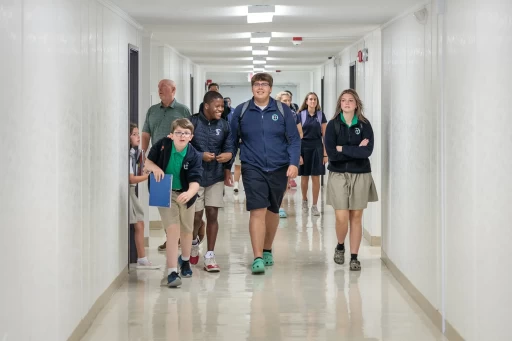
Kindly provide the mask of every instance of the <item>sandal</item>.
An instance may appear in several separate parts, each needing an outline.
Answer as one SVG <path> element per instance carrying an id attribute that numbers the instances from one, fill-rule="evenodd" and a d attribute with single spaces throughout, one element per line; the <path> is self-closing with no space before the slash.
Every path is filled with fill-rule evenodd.
<path id="1" fill-rule="evenodd" d="M 353 271 L 360 271 L 361 269 L 361 265 L 359 261 L 355 259 L 352 259 L 350 262 L 350 270 Z"/>
<path id="2" fill-rule="evenodd" d="M 282 218 L 287 218 L 287 215 L 286 211 L 282 208 L 280 208 L 279 211 L 279 217 Z"/>
<path id="3" fill-rule="evenodd" d="M 255 274 L 261 274 L 265 273 L 265 269 L 264 262 L 262 258 L 258 258 L 254 260 L 252 266 L 252 273 Z"/>

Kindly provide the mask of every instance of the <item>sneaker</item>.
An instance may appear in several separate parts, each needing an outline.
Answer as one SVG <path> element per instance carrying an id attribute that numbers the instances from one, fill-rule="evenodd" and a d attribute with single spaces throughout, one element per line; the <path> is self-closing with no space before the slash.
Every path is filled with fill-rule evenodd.
<path id="1" fill-rule="evenodd" d="M 235 182 L 234 187 L 234 192 L 238 193 L 239 191 L 239 183 L 237 182 Z"/>
<path id="2" fill-rule="evenodd" d="M 155 269 L 159 269 L 162 267 L 159 265 L 154 265 L 150 262 L 146 260 L 147 261 L 139 261 L 138 260 L 136 269 L 146 269 L 151 270 Z"/>
<path id="3" fill-rule="evenodd" d="M 307 210 L 306 211 L 310 208 L 308 206 L 308 202 L 307 200 L 303 200 L 302 202 L 302 206 L 303 210 Z"/>
<path id="4" fill-rule="evenodd" d="M 193 265 L 194 265 L 198 264 L 199 258 L 199 243 L 195 244 L 195 245 L 193 244 L 192 246 L 190 259 L 190 263 Z"/>
<path id="5" fill-rule="evenodd" d="M 190 266 L 190 261 L 183 261 L 180 256 L 179 258 L 180 270 L 182 277 L 183 277 L 187 278 L 192 277 L 193 272 Z"/>
<path id="6" fill-rule="evenodd" d="M 179 286 L 182 284 L 181 279 L 181 278 L 177 273 L 173 271 L 167 278 L 167 286 L 170 288 L 174 288 Z"/>
<path id="7" fill-rule="evenodd" d="M 320 213 L 316 205 L 313 205 L 311 208 L 311 212 L 313 216 L 320 216 Z"/>
<path id="8" fill-rule="evenodd" d="M 162 252 L 166 251 L 166 243 L 165 241 L 162 245 L 158 246 L 158 251 Z"/>
<path id="9" fill-rule="evenodd" d="M 274 264 L 273 254 L 270 252 L 263 252 L 263 258 L 265 266 L 273 266 Z"/>
<path id="10" fill-rule="evenodd" d="M 282 208 L 280 208 L 279 211 L 279 217 L 282 218 L 287 218 L 287 215 L 286 211 Z"/>
<path id="11" fill-rule="evenodd" d="M 220 272 L 220 268 L 216 262 L 214 257 L 210 258 L 206 258 L 205 256 L 204 263 L 204 270 L 208 272 Z"/>
<path id="12" fill-rule="evenodd" d="M 345 249 L 341 250 L 338 250 L 336 246 L 335 250 L 334 257 L 335 264 L 336 263 L 341 265 L 344 264 L 345 260 Z"/>
<path id="13" fill-rule="evenodd" d="M 360 262 L 356 259 L 352 259 L 350 262 L 350 270 L 353 271 L 359 271 L 361 270 L 361 266 Z"/>

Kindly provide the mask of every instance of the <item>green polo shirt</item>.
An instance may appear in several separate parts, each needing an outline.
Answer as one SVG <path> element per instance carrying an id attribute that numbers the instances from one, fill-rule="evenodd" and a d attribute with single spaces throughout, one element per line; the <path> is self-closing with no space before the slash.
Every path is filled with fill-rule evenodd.
<path id="1" fill-rule="evenodd" d="M 343 114 L 344 113 L 341 113 L 340 118 L 342 122 L 346 124 L 346 125 L 350 127 L 356 125 L 358 122 L 357 114 L 356 116 L 355 114 L 352 120 L 351 125 L 348 125 L 345 120 Z"/>
<path id="2" fill-rule="evenodd" d="M 150 107 L 147 113 L 142 131 L 150 134 L 152 144 L 156 143 L 159 140 L 169 135 L 172 122 L 180 118 L 189 118 L 191 115 L 189 110 L 185 105 L 181 104 L 174 100 L 169 107 L 164 107 L 162 103 L 157 104 Z"/>
<path id="3" fill-rule="evenodd" d="M 182 190 L 182 185 L 180 179 L 180 174 L 183 162 L 188 150 L 188 144 L 180 153 L 175 149 L 174 142 L 172 145 L 171 156 L 168 164 L 165 171 L 165 174 L 172 174 L 172 190 Z"/>

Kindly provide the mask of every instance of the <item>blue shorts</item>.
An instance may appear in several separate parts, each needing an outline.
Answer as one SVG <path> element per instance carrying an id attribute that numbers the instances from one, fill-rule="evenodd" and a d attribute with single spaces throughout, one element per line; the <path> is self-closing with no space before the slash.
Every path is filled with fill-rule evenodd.
<path id="1" fill-rule="evenodd" d="M 287 174 L 288 166 L 279 169 L 271 172 L 267 172 L 246 163 L 242 163 L 241 170 L 243 183 L 246 196 L 246 207 L 247 211 L 265 208 L 274 213 L 278 213 L 286 190 L 288 181 Z"/>

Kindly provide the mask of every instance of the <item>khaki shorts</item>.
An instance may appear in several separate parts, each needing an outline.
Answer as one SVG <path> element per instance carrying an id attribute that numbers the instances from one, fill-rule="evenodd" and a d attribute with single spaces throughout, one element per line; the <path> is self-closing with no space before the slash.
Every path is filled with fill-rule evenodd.
<path id="1" fill-rule="evenodd" d="M 206 188 L 202 187 L 201 186 L 198 192 L 198 197 L 195 204 L 195 211 L 198 212 L 202 210 L 206 207 L 215 207 L 219 208 L 224 207 L 224 197 L 223 199 L 224 191 L 224 182 L 219 182 Z"/>
<path id="2" fill-rule="evenodd" d="M 138 222 L 143 222 L 144 220 L 144 211 L 135 192 L 135 186 L 130 186 L 129 191 L 130 200 L 129 201 L 129 224 L 135 224 Z"/>
<path id="3" fill-rule="evenodd" d="M 187 204 L 181 204 L 176 201 L 177 197 L 182 193 L 172 191 L 171 200 L 171 208 L 162 207 L 158 207 L 164 229 L 166 229 L 171 225 L 175 225 L 175 224 L 180 226 L 180 231 L 184 233 L 192 233 L 193 231 L 194 220 L 195 210 L 195 203 L 187 209 Z"/>
<path id="4" fill-rule="evenodd" d="M 378 196 L 374 182 L 371 173 L 356 174 L 352 173 L 342 173 L 330 172 L 329 175 L 327 187 L 327 204 L 331 206 L 336 210 L 361 210 L 367 208 L 368 202 L 373 202 L 378 201 Z"/>

